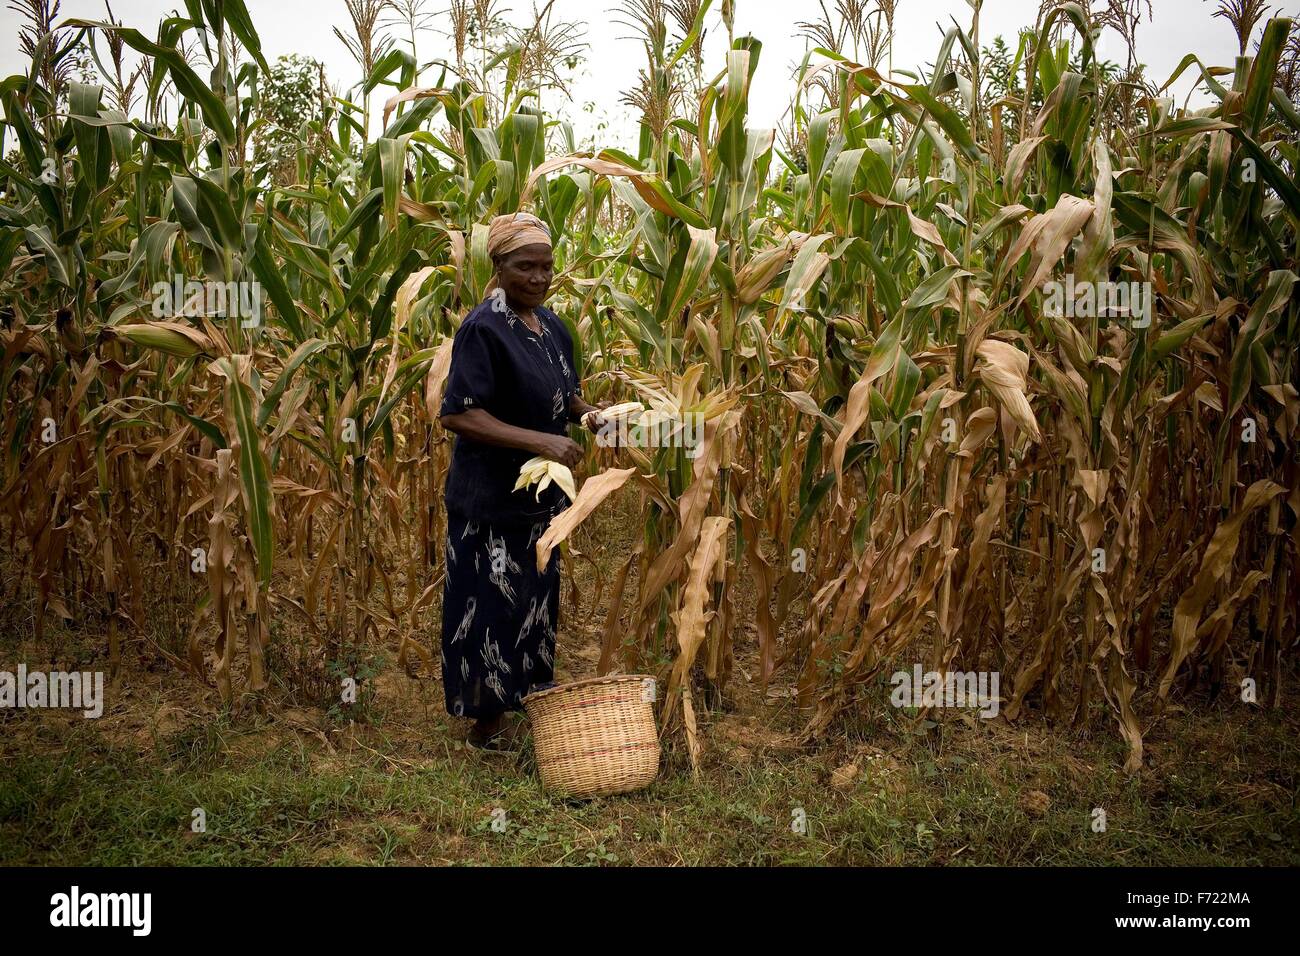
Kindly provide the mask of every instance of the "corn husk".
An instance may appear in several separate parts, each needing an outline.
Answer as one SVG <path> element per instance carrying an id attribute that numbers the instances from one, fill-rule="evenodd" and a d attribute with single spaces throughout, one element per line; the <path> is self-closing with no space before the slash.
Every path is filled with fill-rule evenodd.
<path id="1" fill-rule="evenodd" d="M 513 490 L 517 491 L 538 484 L 535 500 L 539 501 L 541 492 L 553 482 L 573 501 L 577 496 L 574 477 L 570 469 L 562 464 L 539 456 L 531 459 L 522 466 L 519 477 Z"/>

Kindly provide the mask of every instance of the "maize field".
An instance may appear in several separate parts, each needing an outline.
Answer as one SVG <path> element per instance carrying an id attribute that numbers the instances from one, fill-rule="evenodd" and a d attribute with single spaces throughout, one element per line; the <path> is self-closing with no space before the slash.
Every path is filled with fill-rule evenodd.
<path id="1" fill-rule="evenodd" d="M 436 674 L 449 436 L 437 419 L 455 329 L 488 285 L 487 220 L 523 208 L 543 218 L 555 236 L 556 274 L 549 305 L 571 327 L 586 398 L 703 420 L 699 447 L 605 447 L 586 434 L 576 502 L 542 543 L 566 549 L 565 577 L 602 542 L 577 525 L 598 511 L 614 514 L 633 545 L 612 576 L 580 597 L 603 631 L 598 671 L 657 674 L 665 738 L 700 754 L 699 713 L 725 698 L 742 654 L 762 687 L 792 688 L 809 743 L 834 733 L 845 717 L 886 707 L 894 669 L 1000 672 L 1004 719 L 1117 732 L 1136 771 L 1149 725 L 1249 681 L 1263 706 L 1277 706 L 1294 680 L 1300 536 L 1300 343 L 1297 34 L 1281 16 L 1231 65 L 1184 59 L 1176 76 L 1155 78 L 1102 61 L 1095 48 L 1105 13 L 1080 2 L 1049 2 L 999 70 L 981 45 L 978 1 L 969 25 L 950 24 L 921 74 L 894 72 L 879 32 L 836 29 L 833 14 L 794 77 L 782 128 L 755 128 L 748 114 L 762 40 L 733 34 L 734 2 L 628 0 L 618 10 L 644 43 L 638 150 L 579 150 L 545 69 L 546 23 L 493 51 L 474 28 L 491 4 L 451 0 L 452 57 L 428 65 L 406 48 L 355 37 L 363 75 L 343 92 L 320 84 L 311 109 L 271 157 L 256 148 L 271 126 L 255 2 L 195 0 L 158 25 L 60 18 L 51 3 L 30 0 L 29 69 L 2 81 L 4 157 L 0 170 L 0 602 L 30 602 L 32 640 L 58 655 L 56 629 L 96 634 L 111 673 L 152 665 L 237 712 L 285 699 L 324 700 L 379 649 L 416 677 Z M 1211 105 L 1187 109 L 1168 89 L 1190 75 Z M 704 30 L 727 33 L 723 58 L 705 57 Z"/>

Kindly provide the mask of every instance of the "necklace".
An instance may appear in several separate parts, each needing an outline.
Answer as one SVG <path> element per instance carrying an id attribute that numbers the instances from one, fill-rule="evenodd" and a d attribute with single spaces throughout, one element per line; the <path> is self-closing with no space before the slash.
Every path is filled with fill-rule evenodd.
<path id="1" fill-rule="evenodd" d="M 540 338 L 545 338 L 545 328 L 539 315 L 535 312 L 531 313 L 534 320 L 537 324 L 536 330 L 517 312 L 508 305 L 504 305 L 508 324 L 513 325 L 514 322 L 519 322 L 532 334 Z"/>

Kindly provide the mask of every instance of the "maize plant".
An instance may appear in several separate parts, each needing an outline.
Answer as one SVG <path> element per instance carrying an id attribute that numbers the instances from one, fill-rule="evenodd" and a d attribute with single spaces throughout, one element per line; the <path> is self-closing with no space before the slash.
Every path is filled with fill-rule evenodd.
<path id="1" fill-rule="evenodd" d="M 667 441 L 593 442 L 575 499 L 538 544 L 546 555 L 598 507 L 630 509 L 640 536 L 607 590 L 600 671 L 648 669 L 666 679 L 662 718 L 696 759 L 703 742 L 697 712 L 725 697 L 736 653 L 755 654 L 759 681 L 793 684 L 812 739 L 848 716 L 885 707 L 882 677 L 897 665 L 1003 672 L 1006 717 L 1090 726 L 1109 714 L 1139 768 L 1144 730 L 1172 698 L 1250 680 L 1273 705 L 1294 665 L 1299 533 L 1296 274 L 1300 113 L 1278 83 L 1292 21 L 1268 20 L 1256 51 L 1223 68 L 1188 56 L 1163 86 L 1106 68 L 1094 49 L 1103 23 L 1077 2 L 1056 3 L 1021 40 L 1006 88 L 990 85 L 978 20 L 948 30 L 925 73 L 880 72 L 886 35 L 872 34 L 867 64 L 827 36 L 794 75 L 786 135 L 753 125 L 748 106 L 762 43 L 733 35 L 731 5 L 724 5 L 725 56 L 710 65 L 700 51 L 710 3 L 671 24 L 667 4 L 637 5 L 647 58 L 638 151 L 577 152 L 567 123 L 541 110 L 522 45 L 472 66 L 418 64 L 404 49 L 386 49 L 346 97 L 328 97 L 302 130 L 291 183 L 251 161 L 267 64 L 244 0 L 190 0 L 151 37 L 115 21 L 66 20 L 34 51 L 31 69 L 0 84 L 6 148 L 0 216 L 0 526 L 34 604 L 34 639 L 44 641 L 50 616 L 104 632 L 113 669 L 160 604 L 186 609 L 181 641 L 148 647 L 234 705 L 263 703 L 273 679 L 323 689 L 331 667 L 392 647 L 404 668 L 430 664 L 445 528 L 442 495 L 450 445 L 436 418 L 450 359 L 450 336 L 488 286 L 487 220 L 524 207 L 537 213 L 557 240 L 552 308 L 570 325 L 588 399 L 605 399 Z M 116 107 L 111 85 L 56 80 L 72 50 L 122 44 L 150 62 L 144 119 Z M 1191 75 L 1212 105 L 1180 109 L 1167 90 Z M 380 136 L 366 125 L 371 95 L 384 88 Z M 202 568 L 201 587 L 188 591 L 173 581 L 179 568 Z M 694 72 L 692 97 L 676 87 L 679 64 Z M 538 466 L 519 481 L 560 480 Z"/>

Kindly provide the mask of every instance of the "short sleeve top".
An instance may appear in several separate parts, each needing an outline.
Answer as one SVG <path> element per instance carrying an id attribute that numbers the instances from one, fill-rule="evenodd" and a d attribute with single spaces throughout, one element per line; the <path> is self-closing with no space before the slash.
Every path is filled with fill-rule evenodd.
<path id="1" fill-rule="evenodd" d="M 451 362 L 440 415 L 453 415 L 478 407 L 512 426 L 559 435 L 568 433 L 570 400 L 581 391 L 574 366 L 572 337 L 563 322 L 547 308 L 534 309 L 543 333 L 535 335 L 512 310 L 497 311 L 491 299 L 473 309 L 454 336 Z M 513 491 L 521 466 L 533 456 L 529 452 L 494 446 L 456 436 L 445 491 L 448 511 L 472 520 L 490 521 L 496 524 L 536 522 L 568 503 L 563 491 L 551 484 L 536 501 L 536 487 Z"/>

